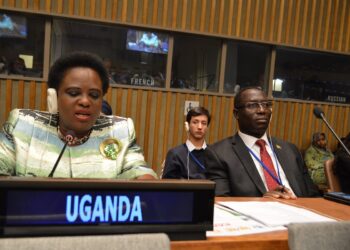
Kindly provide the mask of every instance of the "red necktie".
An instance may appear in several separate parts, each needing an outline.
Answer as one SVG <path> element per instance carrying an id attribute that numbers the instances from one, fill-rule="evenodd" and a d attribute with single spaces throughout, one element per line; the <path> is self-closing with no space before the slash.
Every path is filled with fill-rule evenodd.
<path id="1" fill-rule="evenodd" d="M 260 139 L 261 140 L 257 140 L 256 143 L 260 148 L 260 154 L 261 160 L 269 170 L 276 178 L 277 176 L 277 175 L 271 158 L 266 149 L 265 144 L 266 144 L 264 140 Z M 267 186 L 269 191 L 271 191 L 275 189 L 278 185 L 278 184 L 268 172 L 264 167 L 264 174 Z"/>

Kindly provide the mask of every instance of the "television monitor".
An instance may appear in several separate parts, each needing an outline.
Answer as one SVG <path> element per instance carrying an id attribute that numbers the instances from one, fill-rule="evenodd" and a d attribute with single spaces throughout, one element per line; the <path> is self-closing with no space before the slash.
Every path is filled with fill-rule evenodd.
<path id="1" fill-rule="evenodd" d="M 128 180 L 80 179 L 38 178 L 9 177 L 0 179 L 0 237 L 30 236 L 71 235 L 131 233 L 157 233 L 162 232 L 167 233 L 172 240 L 201 239 L 206 239 L 206 231 L 213 230 L 214 191 L 215 183 L 207 180 L 182 181 L 178 180 L 156 180 L 152 181 Z"/>
<path id="2" fill-rule="evenodd" d="M 149 53 L 154 53 L 167 54 L 168 52 L 169 39 L 168 35 L 163 34 L 149 31 L 142 31 L 129 29 L 127 32 L 126 47 L 129 50 L 144 52 Z"/>
<path id="3" fill-rule="evenodd" d="M 26 17 L 22 16 L 9 14 L 5 13 L 0 13 L 0 37 L 17 38 L 26 38 L 27 36 L 27 22 Z"/>

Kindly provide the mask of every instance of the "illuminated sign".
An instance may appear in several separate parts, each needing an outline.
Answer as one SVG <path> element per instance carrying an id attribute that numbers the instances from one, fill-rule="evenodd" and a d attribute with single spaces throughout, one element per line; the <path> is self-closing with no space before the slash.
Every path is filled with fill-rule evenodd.
<path id="1" fill-rule="evenodd" d="M 108 221 L 117 222 L 123 222 L 128 221 L 133 222 L 135 221 L 142 222 L 142 212 L 141 207 L 140 196 L 136 195 L 132 201 L 126 196 L 121 196 L 113 195 L 115 196 L 108 195 L 104 196 L 98 195 L 95 199 L 90 195 L 86 194 L 82 196 L 76 195 L 73 197 L 70 195 L 67 196 L 66 203 L 66 217 L 68 222 L 75 222 L 79 219 L 84 222 L 110 222 Z"/>
<path id="2" fill-rule="evenodd" d="M 114 234 L 123 233 L 156 233 L 163 232 L 168 234 L 171 239 L 205 239 L 207 230 L 213 230 L 214 191 L 215 183 L 208 180 L 192 181 L 171 180 L 139 181 L 91 180 L 76 180 L 41 178 L 12 178 L 0 178 L 0 235 L 11 236 L 30 236 Z"/>
<path id="3" fill-rule="evenodd" d="M 50 225 L 71 224 L 94 224 L 109 223 L 116 224 L 120 223 L 124 224 L 163 223 L 188 223 L 192 221 L 193 211 L 193 193 L 189 192 L 116 192 L 83 192 L 49 191 L 24 190 L 18 191 L 14 191 L 8 192 L 7 207 L 7 218 L 5 224 L 10 225 L 39 225 L 46 224 Z M 173 206 L 177 204 L 180 206 Z"/>

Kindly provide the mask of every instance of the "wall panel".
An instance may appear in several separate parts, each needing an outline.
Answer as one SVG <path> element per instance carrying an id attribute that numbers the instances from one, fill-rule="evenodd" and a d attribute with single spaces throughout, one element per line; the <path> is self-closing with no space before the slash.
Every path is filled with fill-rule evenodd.
<path id="1" fill-rule="evenodd" d="M 13 1 L 9 0 L 1 0 L 0 8 L 7 8 L 52 14 L 69 16 L 86 19 L 99 19 L 109 22 L 179 31 L 201 33 L 206 35 L 219 36 L 265 42 L 270 43 L 346 53 L 350 53 L 349 41 L 350 37 L 350 3 L 346 0 L 201 0 L 103 0 L 99 1 L 93 0 L 59 0 L 55 1 L 41 0 L 30 1 L 24 0 Z"/>
<path id="2" fill-rule="evenodd" d="M 188 32 L 213 36 L 308 48 L 350 54 L 350 3 L 346 0 L 153 0 L 59 0 L 55 1 L 45 0 L 0 0 L 0 8 L 39 13 L 101 21 L 175 31 Z M 213 117 L 207 137 L 208 142 L 211 143 L 237 132 L 237 126 L 233 116 L 233 97 L 206 95 L 199 93 L 181 93 L 169 91 L 135 89 L 123 87 L 112 87 L 106 96 L 116 115 L 131 117 L 134 121 L 139 144 L 144 148 L 146 159 L 155 170 L 159 171 L 168 149 L 183 142 L 187 136 L 183 126 L 185 118 L 183 114 L 185 100 L 197 100 L 211 112 Z M 274 107 L 274 114 L 271 125 L 271 134 L 292 142 L 304 151 L 310 143 L 312 133 L 316 131 L 326 132 L 331 148 L 335 148 L 337 143 L 324 124 L 313 116 L 312 110 L 315 104 L 305 102 L 276 100 Z M 0 124 L 4 123 L 11 109 L 16 108 L 32 108 L 42 110 L 46 109 L 46 83 L 25 80 L 0 78 Z M 350 131 L 350 107 L 333 104 L 321 104 L 328 119 L 340 136 L 344 136 Z"/>
<path id="3" fill-rule="evenodd" d="M 152 90 L 130 89 L 123 87 L 114 87 L 109 89 L 106 98 L 111 104 L 115 115 L 130 117 L 134 120 L 138 142 L 143 148 L 147 162 L 159 173 L 161 165 L 169 149 L 184 142 L 187 136 L 184 127 L 184 106 L 185 100 L 197 100 L 209 110 L 212 115 L 212 119 L 207 136 L 207 142 L 212 143 L 231 135 L 237 131 L 237 126 L 233 116 L 233 97 L 223 96 L 204 95 L 199 93 L 179 93 L 167 91 Z M 316 131 L 322 131 L 326 133 L 331 149 L 335 149 L 337 143 L 322 121 L 315 118 L 312 111 L 315 104 L 303 102 L 297 102 L 276 100 L 273 108 L 274 112 L 271 124 L 271 134 L 294 143 L 303 151 L 309 146 L 312 134 Z M 46 110 L 46 84 L 39 82 L 19 80 L 0 79 L 0 124 L 4 123 L 11 109 L 16 108 L 28 108 Z M 320 104 L 330 124 L 334 126 L 335 130 L 340 136 L 344 136 L 349 132 L 350 124 L 350 107 L 331 104 Z"/>

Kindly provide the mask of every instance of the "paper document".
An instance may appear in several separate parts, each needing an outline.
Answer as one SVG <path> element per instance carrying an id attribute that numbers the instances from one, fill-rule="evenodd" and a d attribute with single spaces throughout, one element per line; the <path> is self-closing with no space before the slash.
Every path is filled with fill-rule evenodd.
<path id="1" fill-rule="evenodd" d="M 259 202 L 250 201 L 246 202 L 219 202 L 219 204 L 227 208 L 237 212 L 257 221 L 269 227 L 281 226 L 285 226 L 291 223 L 323 222 L 335 221 L 335 220 L 318 214 L 303 208 L 301 208 L 279 202 Z"/>
<path id="2" fill-rule="evenodd" d="M 228 209 L 215 203 L 214 210 L 214 231 L 207 231 L 207 237 L 216 236 L 234 236 L 250 234 L 261 233 L 279 230 L 286 230 L 286 228 L 282 226 L 278 227 L 268 227 L 259 222 L 249 218 L 246 216 L 232 210 L 233 209 Z"/>

